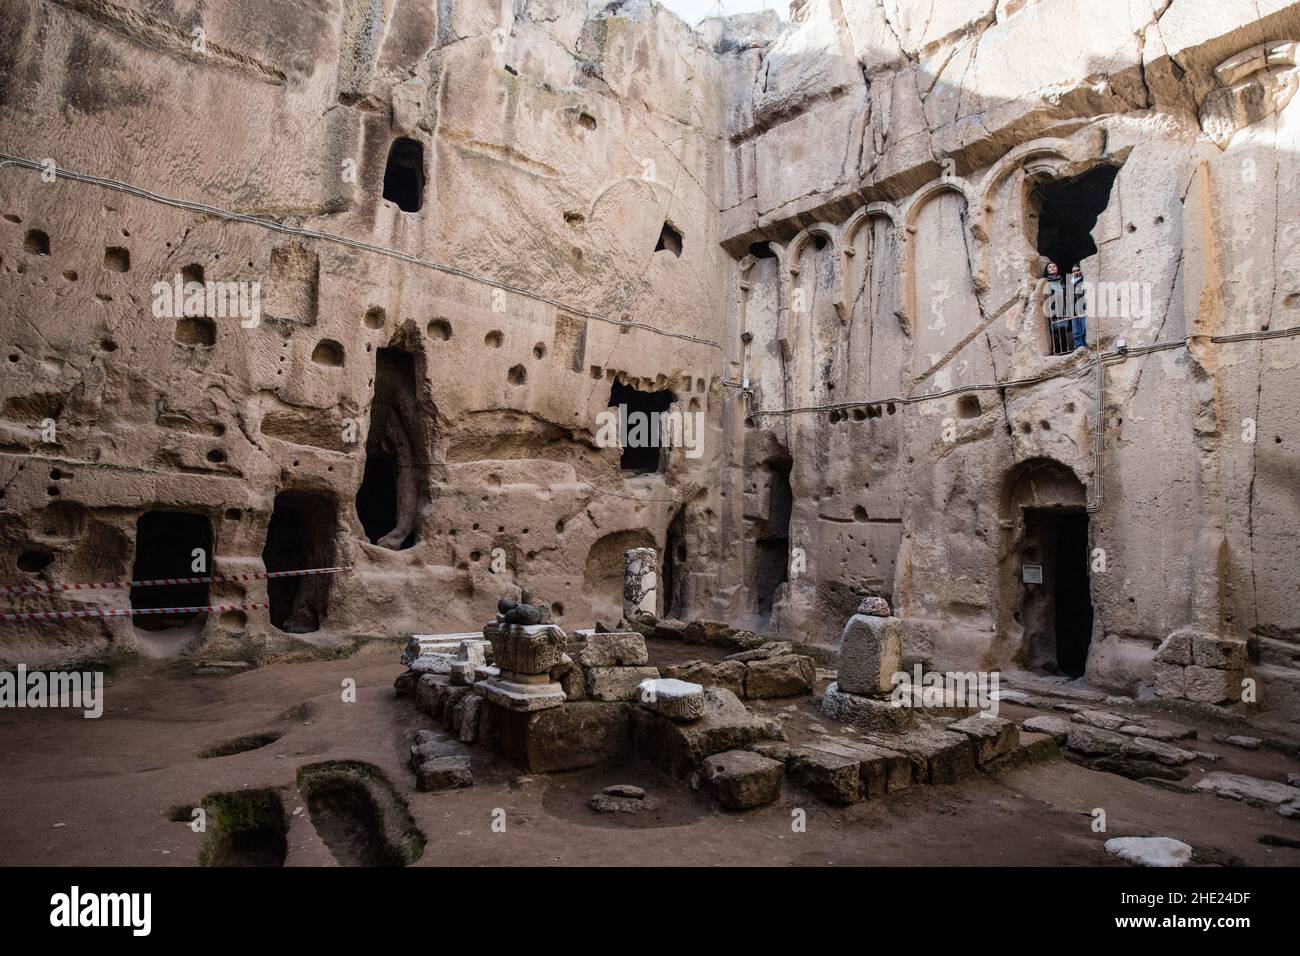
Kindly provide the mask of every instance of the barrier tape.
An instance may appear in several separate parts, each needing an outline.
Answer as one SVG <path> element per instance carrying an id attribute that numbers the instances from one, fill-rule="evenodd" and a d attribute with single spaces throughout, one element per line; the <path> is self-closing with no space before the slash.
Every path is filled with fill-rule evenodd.
<path id="1" fill-rule="evenodd" d="M 208 583 L 240 582 L 298 576 L 341 573 L 353 570 L 353 566 L 333 567 L 270 572 L 255 572 L 241 575 L 207 576 L 130 581 L 57 584 L 40 584 L 0 585 L 0 594 L 22 594 L 53 593 L 82 590 L 109 589 L 121 589 L 143 587 Z"/>
<path id="2" fill-rule="evenodd" d="M 128 617 L 163 614 L 198 613 L 208 612 L 219 613 L 230 611 L 269 609 L 269 603 L 251 603 L 245 604 L 150 608 L 108 608 L 68 611 L 28 612 L 0 612 L 0 622 L 37 621 L 62 620 L 92 618 Z"/>

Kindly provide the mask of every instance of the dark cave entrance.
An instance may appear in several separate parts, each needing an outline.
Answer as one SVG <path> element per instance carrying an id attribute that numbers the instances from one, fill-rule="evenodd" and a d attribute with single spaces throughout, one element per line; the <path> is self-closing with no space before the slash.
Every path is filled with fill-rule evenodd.
<path id="1" fill-rule="evenodd" d="M 337 510 L 333 500 L 322 494 L 294 491 L 277 494 L 267 531 L 262 558 L 268 572 L 333 566 L 335 559 L 335 532 L 337 521 Z M 326 617 L 332 575 L 314 575 L 308 576 L 267 579 L 270 621 L 277 629 L 290 633 L 309 633 L 318 630 Z"/>
<path id="2" fill-rule="evenodd" d="M 764 617 L 770 617 L 780 586 L 789 580 L 789 531 L 793 501 L 791 481 L 792 461 L 789 457 L 780 457 L 768 462 L 766 467 L 767 501 L 766 517 L 757 530 L 755 555 L 754 590 L 759 614 Z"/>
<path id="3" fill-rule="evenodd" d="M 615 380 L 612 384 L 608 405 L 619 409 L 620 421 L 620 439 L 625 442 L 620 458 L 620 470 L 637 474 L 660 472 L 667 463 L 666 444 L 669 437 L 662 425 L 661 414 L 668 411 L 677 399 L 671 390 L 664 389 L 652 392 L 643 392 Z"/>
<path id="4" fill-rule="evenodd" d="M 418 517 L 421 503 L 426 497 L 426 458 L 424 434 L 418 423 L 422 417 L 431 418 L 435 412 L 430 408 L 426 416 L 421 408 L 415 355 L 403 348 L 385 347 L 377 351 L 374 390 L 362 480 L 355 499 L 356 513 L 370 543 L 394 550 L 408 549 L 416 543 Z"/>
<path id="5" fill-rule="evenodd" d="M 419 142 L 408 138 L 399 138 L 392 143 L 388 156 L 383 183 L 383 198 L 397 205 L 403 212 L 414 213 L 422 209 L 425 181 L 423 147 Z"/>
<path id="6" fill-rule="evenodd" d="M 1057 263 L 1063 275 L 1068 274 L 1073 266 L 1096 254 L 1097 248 L 1091 234 L 1100 215 L 1107 207 L 1119 168 L 1113 165 L 1102 165 L 1071 179 L 1044 184 L 1033 192 L 1033 202 L 1038 210 L 1037 248 L 1040 254 Z"/>
<path id="7" fill-rule="evenodd" d="M 186 512 L 150 511 L 139 516 L 136 523 L 135 556 L 131 574 L 131 580 L 209 576 L 212 572 L 212 531 L 209 519 L 204 515 Z M 193 584 L 144 587 L 133 587 L 130 591 L 129 602 L 132 609 L 207 606 L 209 602 L 210 584 Z M 159 631 L 181 626 L 202 618 L 205 612 L 146 614 L 133 619 L 135 626 L 145 631 Z M 203 557 L 202 571 L 195 570 L 195 549 L 201 549 Z"/>
<path id="8" fill-rule="evenodd" d="M 1042 584 L 1025 583 L 1026 593 L 1021 611 L 1027 647 L 1032 649 L 1033 664 L 1042 669 L 1058 672 L 1073 678 L 1081 677 L 1085 671 L 1092 632 L 1093 614 L 1090 592 L 1088 535 L 1088 515 L 1083 509 L 1043 509 L 1025 508 L 1024 513 L 1025 538 L 1022 550 L 1022 581 L 1024 564 L 1041 568 Z"/>
<path id="9" fill-rule="evenodd" d="M 684 509 L 679 511 L 668 527 L 664 551 L 662 572 L 663 592 L 663 607 L 662 616 L 671 617 L 683 611 L 686 605 L 685 596 L 686 566 L 687 554 L 684 513 Z"/>
<path id="10" fill-rule="evenodd" d="M 390 456 L 379 450 L 372 452 L 368 450 L 364 468 L 363 479 L 356 498 L 357 513 L 368 539 L 373 543 L 377 543 L 397 526 L 397 467 Z"/>

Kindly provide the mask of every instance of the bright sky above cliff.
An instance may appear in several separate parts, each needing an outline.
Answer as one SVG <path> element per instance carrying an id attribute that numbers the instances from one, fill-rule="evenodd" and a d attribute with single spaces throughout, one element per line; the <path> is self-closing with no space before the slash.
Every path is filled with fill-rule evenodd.
<path id="1" fill-rule="evenodd" d="M 661 4 L 674 12 L 689 24 L 694 25 L 706 17 L 717 13 L 718 0 L 658 0 Z M 788 0 L 726 0 L 722 0 L 723 11 L 726 15 L 753 12 L 768 8 L 774 9 L 783 20 L 788 19 Z"/>

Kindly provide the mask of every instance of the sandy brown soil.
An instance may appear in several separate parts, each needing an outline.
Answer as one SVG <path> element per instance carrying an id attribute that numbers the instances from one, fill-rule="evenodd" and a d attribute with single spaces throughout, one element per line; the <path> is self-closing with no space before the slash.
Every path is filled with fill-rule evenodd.
<path id="1" fill-rule="evenodd" d="M 834 808 L 789 785 L 779 804 L 741 815 L 723 812 L 683 781 L 670 781 L 642 762 L 549 776 L 525 776 L 478 748 L 472 748 L 476 784 L 472 789 L 434 794 L 417 793 L 406 760 L 410 737 L 431 721 L 393 693 L 392 682 L 400 671 L 397 645 L 377 642 L 345 660 L 276 664 L 233 676 L 197 677 L 171 669 L 150 669 L 109 678 L 104 718 L 90 721 L 68 711 L 0 710 L 0 864 L 195 865 L 202 837 L 163 814 L 171 806 L 197 804 L 208 792 L 278 786 L 292 815 L 286 865 L 336 865 L 312 825 L 293 782 L 299 766 L 333 757 L 362 760 L 380 767 L 406 799 L 429 843 L 417 865 L 545 864 L 788 865 L 1121 865 L 1105 855 L 1101 844 L 1112 835 L 1166 835 L 1191 843 L 1202 863 L 1300 865 L 1300 850 L 1259 844 L 1264 833 L 1300 838 L 1300 826 L 1264 809 L 1200 794 L 1177 793 L 1059 761 L 977 778 L 957 786 L 925 787 L 847 808 Z M 1278 778 L 1296 763 L 1272 749 L 1249 752 L 1215 744 L 1205 732 L 1195 748 L 1224 755 L 1217 765 L 1198 760 L 1185 784 L 1214 768 Z M 590 796 L 611 783 L 639 784 L 658 800 L 659 810 L 635 815 L 599 816 L 585 807 Z M 761 710 L 784 717 L 791 740 L 802 739 L 826 723 L 809 697 L 760 703 Z M 274 730 L 285 734 L 267 747 L 226 757 L 196 759 L 196 752 L 243 735 Z M 1105 808 L 1109 830 L 1093 833 L 1091 811 Z M 341 681 L 357 681 L 357 703 L 342 702 Z M 792 813 L 806 810 L 807 832 L 792 832 Z M 493 812 L 505 810 L 505 833 L 492 832 Z M 656 663 L 681 650 L 660 648 Z M 1007 716 L 1023 716 L 1025 710 L 1007 706 Z"/>

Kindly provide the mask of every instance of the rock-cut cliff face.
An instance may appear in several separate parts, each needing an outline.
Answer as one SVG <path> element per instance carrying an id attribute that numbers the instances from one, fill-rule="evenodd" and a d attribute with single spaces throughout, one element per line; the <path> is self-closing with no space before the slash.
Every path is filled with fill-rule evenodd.
<path id="1" fill-rule="evenodd" d="M 1150 682 L 1156 646 L 1184 626 L 1248 640 L 1265 701 L 1292 707 L 1300 642 L 1297 390 L 1300 246 L 1296 241 L 1300 3 L 1175 0 L 806 0 L 784 25 L 769 13 L 686 24 L 653 3 L 171 0 L 0 0 L 0 151 L 29 163 L 0 170 L 0 583 L 99 582 L 347 566 L 330 576 L 10 596 L 10 610 L 224 605 L 229 611 L 0 625 L 0 659 L 38 664 L 116 652 L 256 657 L 310 643 L 478 627 L 502 592 L 526 580 L 572 627 L 619 615 L 625 550 L 652 546 L 660 553 L 660 612 L 678 617 L 718 617 L 829 647 L 862 594 L 889 596 L 907 625 L 909 661 L 1064 672 L 1127 691 Z M 669 413 L 690 430 L 668 450 L 612 448 L 601 426 L 616 409 Z M 1046 259 L 1080 265 L 1089 295 L 1083 350 L 1051 314 Z"/>
<path id="2" fill-rule="evenodd" d="M 0 152 L 126 184 L 153 196 L 13 166 L 0 171 L 0 488 L 0 582 L 108 582 L 130 579 L 352 566 L 337 576 L 13 597 L 12 610 L 268 604 L 222 612 L 2 625 L 0 659 L 38 663 L 121 650 L 230 656 L 361 637 L 481 627 L 501 593 L 523 581 L 556 603 L 569 627 L 620 613 L 625 549 L 658 545 L 691 515 L 691 560 L 710 561 L 705 515 L 716 514 L 724 391 L 721 334 L 728 256 L 719 244 L 721 61 L 710 46 L 664 9 L 641 4 L 429 2 L 131 2 L 4 0 L 0 21 Z M 691 443 L 627 462 L 600 428 L 613 403 L 676 412 Z"/>
<path id="3" fill-rule="evenodd" d="M 750 613 L 775 631 L 831 646 L 861 593 L 889 595 L 907 624 L 909 658 L 938 666 L 1020 668 L 1078 675 L 1127 692 L 1151 683 L 1153 653 L 1180 626 L 1248 642 L 1256 689 L 1268 704 L 1295 707 L 1300 646 L 1300 553 L 1291 529 L 1300 501 L 1300 434 L 1297 430 L 1300 303 L 1297 68 L 1300 4 L 1180 2 L 894 2 L 890 0 L 807 0 L 772 44 L 732 55 L 719 238 L 733 257 L 727 332 L 741 340 L 735 372 L 752 384 L 751 425 L 733 438 L 723 470 L 729 502 L 721 551 L 758 570 L 730 592 L 732 613 Z M 1088 303 L 1081 351 L 1069 322 L 1053 324 L 1051 286 L 1042 279 L 1048 260 L 1081 267 Z M 796 555 L 782 568 L 769 552 Z"/>

